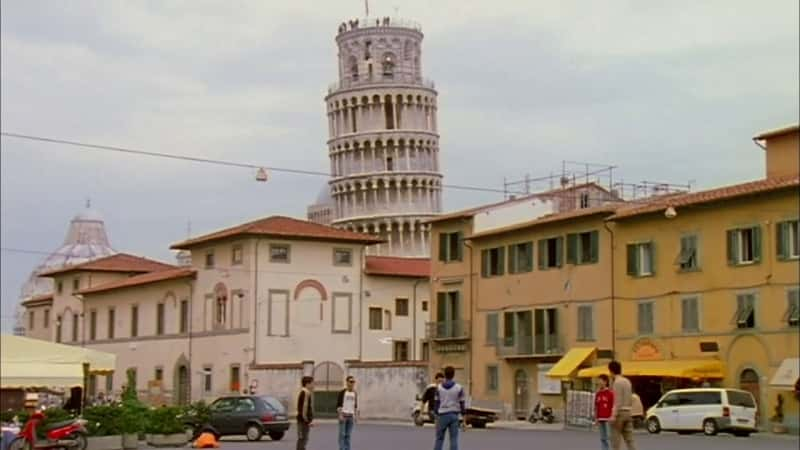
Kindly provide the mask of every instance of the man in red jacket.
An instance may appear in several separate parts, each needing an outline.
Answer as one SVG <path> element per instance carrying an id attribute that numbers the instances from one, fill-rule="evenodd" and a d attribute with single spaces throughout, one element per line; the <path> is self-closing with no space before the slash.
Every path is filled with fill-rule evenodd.
<path id="1" fill-rule="evenodd" d="M 614 404 L 614 392 L 609 387 L 609 377 L 602 373 L 599 377 L 600 386 L 595 396 L 595 421 L 599 428 L 601 437 L 601 450 L 609 450 L 610 421 Z"/>

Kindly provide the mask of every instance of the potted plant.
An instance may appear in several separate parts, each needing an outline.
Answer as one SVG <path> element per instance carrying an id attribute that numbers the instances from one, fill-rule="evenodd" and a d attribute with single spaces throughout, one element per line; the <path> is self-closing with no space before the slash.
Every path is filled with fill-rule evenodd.
<path id="1" fill-rule="evenodd" d="M 782 394 L 778 394 L 775 408 L 775 412 L 772 418 L 770 419 L 772 423 L 772 432 L 778 434 L 784 434 L 788 432 L 788 427 L 783 424 L 784 415 L 783 410 L 783 404 L 784 402 Z"/>
<path id="2" fill-rule="evenodd" d="M 156 447 L 183 447 L 189 440 L 185 431 L 185 426 L 181 419 L 181 408 L 164 406 L 164 407 L 151 409 L 148 413 L 145 430 L 148 445 Z"/>
<path id="3" fill-rule="evenodd" d="M 120 406 L 121 411 L 120 416 L 120 430 L 122 434 L 122 445 L 124 450 L 130 450 L 138 448 L 139 434 L 145 429 L 146 423 L 146 417 L 148 410 L 146 406 L 137 400 L 125 399 Z"/>
<path id="4" fill-rule="evenodd" d="M 104 406 L 86 407 L 83 412 L 83 419 L 87 421 L 86 425 L 88 436 L 88 450 L 119 450 L 123 449 L 121 423 L 122 409 L 117 406 Z"/>

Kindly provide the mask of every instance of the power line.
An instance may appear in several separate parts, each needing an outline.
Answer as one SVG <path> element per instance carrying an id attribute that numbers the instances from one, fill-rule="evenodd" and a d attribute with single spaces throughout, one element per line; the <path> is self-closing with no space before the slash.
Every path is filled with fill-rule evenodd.
<path id="1" fill-rule="evenodd" d="M 223 160 L 202 157 L 182 155 L 129 148 L 97 144 L 47 137 L 1 131 L 0 135 L 7 137 L 68 146 L 80 149 L 114 152 L 139 156 L 154 157 L 192 162 L 258 170 L 262 169 L 280 173 L 326 177 L 331 179 L 331 174 L 326 172 L 290 168 L 258 165 L 257 164 Z M 516 192 L 505 189 L 445 183 L 440 187 L 448 189 L 503 194 L 532 195 L 522 191 Z M 560 193 L 556 191 L 548 191 L 547 195 L 555 196 L 562 195 L 575 195 L 571 193 Z M 606 198 L 594 198 L 598 200 L 611 201 Z"/>

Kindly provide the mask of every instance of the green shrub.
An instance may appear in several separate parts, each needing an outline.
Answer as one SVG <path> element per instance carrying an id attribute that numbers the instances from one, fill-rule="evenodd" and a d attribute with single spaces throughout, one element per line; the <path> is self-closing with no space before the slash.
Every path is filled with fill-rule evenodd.
<path id="1" fill-rule="evenodd" d="M 138 401 L 138 396 L 136 384 L 136 377 L 135 370 L 131 368 L 126 371 L 126 376 L 127 382 L 123 391 L 121 397 L 123 401 L 127 400 Z"/>
<path id="2" fill-rule="evenodd" d="M 119 435 L 122 434 L 122 424 L 123 408 L 116 406 L 107 406 L 96 406 L 85 408 L 83 412 L 83 417 L 87 422 L 86 426 L 89 436 L 96 437 Z"/>
<path id="3" fill-rule="evenodd" d="M 184 424 L 181 419 L 183 410 L 178 407 L 164 407 L 151 409 L 148 414 L 145 429 L 146 433 L 151 434 L 165 435 L 182 433 L 186 430 Z"/>
<path id="4" fill-rule="evenodd" d="M 141 432 L 145 429 L 149 410 L 146 406 L 137 400 L 133 399 L 124 399 L 120 406 L 121 410 L 120 423 L 120 430 L 122 434 L 137 434 Z"/>
<path id="5" fill-rule="evenodd" d="M 211 413 L 210 406 L 205 401 L 201 400 L 185 407 L 183 412 L 185 419 L 198 426 L 201 426 L 210 423 L 211 417 Z"/>

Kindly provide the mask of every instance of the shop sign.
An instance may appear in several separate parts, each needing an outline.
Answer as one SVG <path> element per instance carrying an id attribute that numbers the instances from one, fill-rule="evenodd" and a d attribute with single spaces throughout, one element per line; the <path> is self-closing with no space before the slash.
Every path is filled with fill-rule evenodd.
<path id="1" fill-rule="evenodd" d="M 651 339 L 641 339 L 633 347 L 632 360 L 637 361 L 647 361 L 662 360 L 663 357 L 657 345 Z"/>

